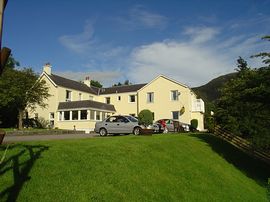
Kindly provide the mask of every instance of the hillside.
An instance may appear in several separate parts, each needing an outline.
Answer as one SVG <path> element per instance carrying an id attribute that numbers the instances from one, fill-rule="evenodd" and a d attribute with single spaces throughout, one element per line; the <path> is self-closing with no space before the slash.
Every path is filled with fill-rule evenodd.
<path id="1" fill-rule="evenodd" d="M 192 88 L 193 91 L 198 95 L 205 101 L 207 102 L 211 102 L 216 100 L 220 97 L 220 93 L 219 90 L 223 85 L 225 83 L 236 76 L 236 73 L 232 73 L 224 75 L 223 75 L 216 78 L 212 80 L 206 84 L 201 86 Z"/>

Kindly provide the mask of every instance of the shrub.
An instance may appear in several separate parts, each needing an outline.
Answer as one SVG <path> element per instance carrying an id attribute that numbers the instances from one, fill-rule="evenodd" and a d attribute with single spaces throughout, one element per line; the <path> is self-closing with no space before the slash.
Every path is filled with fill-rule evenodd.
<path id="1" fill-rule="evenodd" d="M 153 122 L 153 115 L 151 111 L 147 109 L 143 110 L 138 114 L 138 116 L 139 124 L 142 125 L 144 125 L 146 127 L 152 124 Z"/>
<path id="2" fill-rule="evenodd" d="M 38 128 L 48 128 L 49 126 L 49 121 L 43 118 L 44 117 L 39 117 L 37 120 L 37 121 L 39 124 L 38 123 Z"/>
<path id="3" fill-rule="evenodd" d="M 190 130 L 193 132 L 197 130 L 198 124 L 198 120 L 196 119 L 192 119 L 190 123 L 191 123 Z"/>

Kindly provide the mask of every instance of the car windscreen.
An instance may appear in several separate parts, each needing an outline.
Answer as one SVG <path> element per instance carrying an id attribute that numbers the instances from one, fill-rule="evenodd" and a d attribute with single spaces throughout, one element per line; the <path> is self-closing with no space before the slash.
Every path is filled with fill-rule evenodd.
<path id="1" fill-rule="evenodd" d="M 138 122 L 138 119 L 135 118 L 131 116 L 125 116 L 125 119 L 126 117 L 129 121 L 134 122 Z"/>

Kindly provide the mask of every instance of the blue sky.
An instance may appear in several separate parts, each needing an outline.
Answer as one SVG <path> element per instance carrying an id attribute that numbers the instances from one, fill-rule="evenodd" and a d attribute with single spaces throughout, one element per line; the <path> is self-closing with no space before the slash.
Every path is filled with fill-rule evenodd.
<path id="1" fill-rule="evenodd" d="M 269 44 L 259 38 L 270 33 L 270 0 L 243 0 L 233 1 L 229 0 L 223 1 L 197 0 L 181 1 L 177 0 L 157 1 L 153 0 L 141 1 L 126 0 L 120 1 L 101 0 L 95 1 L 80 0 L 36 1 L 32 0 L 22 1 L 9 0 L 5 13 L 3 40 L 3 45 L 12 49 L 12 54 L 20 63 L 22 67 L 31 67 L 37 72 L 41 72 L 43 64 L 50 62 L 53 67 L 53 73 L 77 80 L 82 80 L 86 76 L 99 81 L 107 87 L 118 81 L 122 82 L 127 79 L 134 83 L 148 82 L 156 76 L 162 74 L 168 76 L 192 87 L 204 84 L 217 76 L 234 71 L 237 57 L 241 56 L 248 61 L 251 66 L 256 67 L 260 66 L 259 60 L 250 59 L 249 56 L 260 51 L 269 51 Z"/>

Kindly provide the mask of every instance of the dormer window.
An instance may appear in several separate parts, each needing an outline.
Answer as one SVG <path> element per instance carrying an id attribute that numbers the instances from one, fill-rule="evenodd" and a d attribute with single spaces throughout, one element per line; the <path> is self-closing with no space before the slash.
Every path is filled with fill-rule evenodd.
<path id="1" fill-rule="evenodd" d="M 69 101 L 71 101 L 71 91 L 67 90 L 66 91 L 66 99 L 67 103 Z"/>

